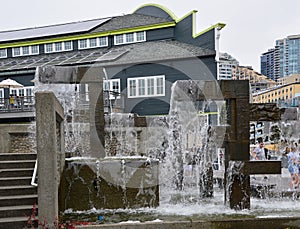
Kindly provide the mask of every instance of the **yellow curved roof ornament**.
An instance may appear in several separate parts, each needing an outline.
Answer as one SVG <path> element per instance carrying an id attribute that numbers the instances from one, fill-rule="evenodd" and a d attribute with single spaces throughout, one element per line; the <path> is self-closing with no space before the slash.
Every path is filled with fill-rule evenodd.
<path id="1" fill-rule="evenodd" d="M 165 7 L 161 5 L 153 3 L 148 3 L 150 4 L 145 4 L 137 8 L 133 13 L 137 11 L 142 8 L 149 6 L 153 6 L 158 8 L 162 10 L 166 13 L 177 23 L 184 19 L 192 14 L 192 37 L 195 38 L 211 30 L 216 28 L 216 29 L 220 30 L 226 26 L 226 24 L 222 23 L 218 23 L 214 25 L 213 25 L 206 29 L 198 33 L 196 33 L 195 28 L 195 15 L 198 11 L 197 10 L 193 10 L 182 17 L 180 18 L 177 17 L 172 11 Z"/>
<path id="2" fill-rule="evenodd" d="M 148 3 L 150 4 L 145 4 L 139 7 L 135 10 L 134 11 L 133 13 L 137 11 L 142 8 L 149 6 L 153 6 L 158 8 L 164 11 L 176 22 L 177 22 L 178 18 L 176 16 L 172 11 L 165 7 L 161 5 L 153 3 Z"/>

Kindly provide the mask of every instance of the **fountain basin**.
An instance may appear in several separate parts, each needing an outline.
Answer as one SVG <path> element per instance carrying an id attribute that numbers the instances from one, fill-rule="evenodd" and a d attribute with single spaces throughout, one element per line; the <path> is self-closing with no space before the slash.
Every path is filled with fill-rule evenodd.
<path id="1" fill-rule="evenodd" d="M 145 157 L 108 157 L 103 159 L 89 158 L 71 158 L 66 160 L 65 166 L 60 183 L 59 200 L 59 205 L 60 211 L 64 211 L 68 209 L 79 210 L 88 210 L 93 208 L 100 209 L 138 208 L 145 207 L 157 207 L 159 203 L 158 161 Z"/>

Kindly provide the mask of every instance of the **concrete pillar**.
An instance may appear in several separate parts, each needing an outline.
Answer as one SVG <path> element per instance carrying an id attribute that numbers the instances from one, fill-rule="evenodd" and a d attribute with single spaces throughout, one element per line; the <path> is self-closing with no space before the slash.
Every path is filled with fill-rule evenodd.
<path id="1" fill-rule="evenodd" d="M 38 167 L 38 213 L 39 219 L 43 221 L 45 219 L 50 228 L 54 228 L 54 223 L 58 217 L 58 189 L 60 180 L 60 176 L 63 169 L 64 161 L 64 138 L 63 123 L 64 111 L 60 103 L 52 92 L 36 92 L 36 132 Z"/>

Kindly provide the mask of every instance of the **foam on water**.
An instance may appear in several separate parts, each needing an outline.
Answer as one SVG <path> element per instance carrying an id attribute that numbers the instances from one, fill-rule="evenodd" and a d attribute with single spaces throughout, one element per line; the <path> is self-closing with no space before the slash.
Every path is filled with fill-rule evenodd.
<path id="1" fill-rule="evenodd" d="M 260 199 L 258 198 L 251 198 L 251 210 L 235 211 L 224 204 L 224 191 L 214 187 L 213 197 L 209 198 L 200 198 L 199 175 L 218 156 L 216 151 L 212 151 L 215 147 L 211 147 L 216 139 L 209 139 L 207 120 L 203 116 L 199 115 L 209 105 L 210 101 L 205 101 L 195 109 L 195 104 L 182 100 L 176 100 L 172 97 L 170 104 L 170 115 L 166 118 L 153 118 L 148 130 L 150 134 L 147 142 L 144 143 L 145 147 L 144 155 L 155 157 L 160 161 L 160 205 L 156 208 L 120 209 L 111 210 L 105 209 L 93 209 L 86 211 L 73 211 L 71 208 L 64 213 L 84 216 L 93 215 L 106 215 L 115 221 L 127 219 L 127 222 L 138 222 L 133 219 L 139 217 L 140 221 L 163 220 L 189 217 L 193 217 L 197 219 L 209 216 L 213 218 L 228 217 L 251 216 L 263 218 L 264 217 L 283 217 L 300 216 L 300 209 L 298 201 L 293 199 L 273 198 Z M 136 138 L 136 132 L 133 126 L 133 114 L 116 114 L 111 113 L 109 117 L 110 126 L 108 127 L 110 131 L 107 137 L 108 143 L 117 140 L 118 144 L 113 152 L 106 148 L 107 159 L 115 159 L 119 160 L 129 158 L 138 158 L 138 154 Z M 56 84 L 42 84 L 36 83 L 35 91 L 53 91 L 61 102 L 66 112 L 66 116 L 73 116 L 73 109 L 78 106 L 79 96 L 78 91 L 75 89 L 76 85 Z M 66 133 L 73 133 L 70 135 L 66 134 L 66 149 L 71 152 L 80 151 L 78 160 L 91 160 L 88 154 L 88 150 L 84 146 L 87 139 L 82 137 L 88 130 L 87 124 L 78 122 L 73 119 L 72 124 L 66 124 Z M 183 168 L 183 165 L 192 161 L 194 162 L 193 171 L 195 172 L 193 176 L 185 176 Z M 112 218 L 119 214 L 127 216 L 119 219 Z M 177 98 L 182 98 L 180 92 L 176 91 Z M 195 158 L 189 158 L 191 150 Z M 197 147 L 199 151 L 192 151 L 196 149 Z M 155 155 L 151 155 L 154 151 Z M 167 144 L 163 145 L 165 141 Z"/>

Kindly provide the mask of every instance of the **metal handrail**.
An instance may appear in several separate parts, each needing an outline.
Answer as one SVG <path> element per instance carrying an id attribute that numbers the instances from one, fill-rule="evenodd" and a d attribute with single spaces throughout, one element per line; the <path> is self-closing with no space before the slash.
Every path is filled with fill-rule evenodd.
<path id="1" fill-rule="evenodd" d="M 34 181 L 36 181 L 37 171 L 37 165 L 38 161 L 36 159 L 35 164 L 35 165 L 32 177 L 31 181 L 31 185 L 34 186 L 38 186 L 38 184 Z"/>
<path id="2" fill-rule="evenodd" d="M 35 106 L 35 100 L 34 96 L 12 96 L 14 97 L 6 98 L 0 98 L 0 113 L 11 112 L 18 112 L 29 111 L 33 111 Z"/>

